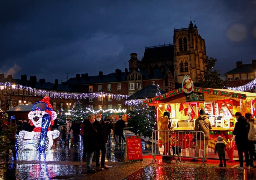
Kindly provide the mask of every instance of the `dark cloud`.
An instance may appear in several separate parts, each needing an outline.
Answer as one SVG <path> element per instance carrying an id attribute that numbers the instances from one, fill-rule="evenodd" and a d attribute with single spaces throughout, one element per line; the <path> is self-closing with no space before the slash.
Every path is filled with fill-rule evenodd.
<path id="1" fill-rule="evenodd" d="M 253 30 L 256 25 L 256 16 L 255 11 L 256 5 L 253 0 L 231 0 L 221 1 L 217 0 L 207 1 L 201 0 L 193 1 L 177 0 L 167 1 L 127 0 L 91 1 L 82 0 L 70 1 L 55 1 L 46 0 L 28 1 L 0 1 L 0 55 L 1 71 L 6 72 L 15 66 L 21 67 L 15 77 L 19 78 L 20 74 L 36 75 L 40 78 L 45 78 L 49 81 L 53 81 L 56 78 L 65 81 L 68 72 L 70 77 L 78 73 L 88 73 L 95 76 L 101 70 L 106 74 L 112 72 L 117 68 L 123 69 L 128 66 L 129 54 L 133 52 L 138 53 L 138 57 L 142 58 L 145 46 L 149 46 L 173 42 L 173 28 L 187 27 L 191 18 L 198 26 L 199 32 L 206 42 L 207 54 L 218 59 L 217 68 L 223 73 L 235 66 L 235 61 L 242 59 L 247 62 L 251 61 L 252 54 L 256 58 L 255 50 L 256 48 L 256 38 L 253 34 Z M 239 28 L 232 31 L 228 29 L 235 24 L 242 24 L 246 30 L 246 36 L 238 41 L 231 41 L 226 32 L 234 34 L 239 33 Z"/>

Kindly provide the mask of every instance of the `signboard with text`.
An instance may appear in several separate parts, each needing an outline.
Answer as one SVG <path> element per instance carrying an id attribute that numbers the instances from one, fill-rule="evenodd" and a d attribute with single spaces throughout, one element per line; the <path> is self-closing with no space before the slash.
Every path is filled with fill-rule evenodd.
<path id="1" fill-rule="evenodd" d="M 128 136 L 127 135 L 126 140 L 127 156 L 128 160 L 143 160 L 142 151 L 141 141 L 140 137 L 136 136 Z"/>

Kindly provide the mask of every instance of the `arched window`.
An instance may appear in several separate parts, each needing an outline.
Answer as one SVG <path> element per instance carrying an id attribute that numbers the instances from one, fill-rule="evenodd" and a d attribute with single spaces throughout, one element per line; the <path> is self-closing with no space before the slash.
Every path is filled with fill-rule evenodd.
<path id="1" fill-rule="evenodd" d="M 184 68 L 185 72 L 188 72 L 188 62 L 186 60 L 184 64 L 185 67 Z"/>
<path id="2" fill-rule="evenodd" d="M 181 60 L 180 65 L 180 72 L 184 72 L 183 69 L 183 62 Z"/>
<path id="3" fill-rule="evenodd" d="M 179 38 L 179 51 L 183 51 L 182 40 L 182 38 Z"/>
<path id="4" fill-rule="evenodd" d="M 183 40 L 184 46 L 184 51 L 187 51 L 188 50 L 187 45 L 187 38 L 185 36 Z"/>

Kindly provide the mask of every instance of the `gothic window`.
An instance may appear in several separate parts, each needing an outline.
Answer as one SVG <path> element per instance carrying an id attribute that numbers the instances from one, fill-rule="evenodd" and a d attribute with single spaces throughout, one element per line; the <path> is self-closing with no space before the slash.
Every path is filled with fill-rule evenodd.
<path id="1" fill-rule="evenodd" d="M 180 72 L 184 72 L 183 69 L 183 62 L 181 60 L 180 65 Z"/>
<path id="2" fill-rule="evenodd" d="M 189 50 L 187 48 L 187 38 L 185 36 L 183 40 L 184 46 L 184 51 L 185 51 Z"/>
<path id="3" fill-rule="evenodd" d="M 188 72 L 188 62 L 186 60 L 184 64 L 185 65 L 185 69 L 184 67 L 185 72 Z"/>
<path id="4" fill-rule="evenodd" d="M 179 51 L 183 51 L 182 40 L 182 38 L 179 38 Z"/>

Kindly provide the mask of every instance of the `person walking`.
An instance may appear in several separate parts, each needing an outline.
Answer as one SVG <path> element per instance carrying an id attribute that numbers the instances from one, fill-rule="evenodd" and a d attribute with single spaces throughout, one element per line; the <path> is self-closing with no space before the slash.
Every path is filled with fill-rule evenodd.
<path id="1" fill-rule="evenodd" d="M 119 144 L 121 144 L 123 138 L 123 141 L 125 141 L 125 136 L 124 138 L 123 130 L 125 126 L 125 122 L 123 121 L 121 117 L 119 119 L 115 124 L 115 129 L 116 133 L 115 131 L 116 135 L 120 136 L 119 137 Z"/>
<path id="2" fill-rule="evenodd" d="M 97 114 L 96 116 L 96 120 L 93 124 L 93 125 L 97 131 L 98 134 L 97 143 L 99 146 L 99 147 L 96 151 L 95 158 L 96 156 L 96 168 L 97 170 L 101 170 L 108 169 L 108 168 L 105 164 L 106 147 L 107 139 L 107 127 L 105 123 L 106 122 L 103 122 L 101 118 L 101 114 Z M 101 151 L 101 164 L 99 163 L 100 153 Z"/>
<path id="3" fill-rule="evenodd" d="M 196 133 L 196 141 L 195 158 L 191 160 L 194 161 L 198 161 L 199 153 L 199 149 L 203 142 L 203 146 L 205 150 L 205 157 L 204 162 L 208 161 L 207 160 L 208 154 L 208 142 L 210 133 L 210 129 L 212 129 L 212 127 L 207 115 L 206 115 L 204 110 L 202 108 L 199 113 L 201 115 L 196 119 L 195 124 L 194 130 L 197 131 L 203 131 L 203 133 Z"/>
<path id="4" fill-rule="evenodd" d="M 66 141 L 69 148 L 69 144 L 71 137 L 71 133 L 72 133 L 71 129 L 72 123 L 71 119 L 67 119 L 66 123 L 67 137 L 67 141 Z"/>
<path id="5" fill-rule="evenodd" d="M 73 130 L 73 135 L 74 141 L 73 146 L 76 146 L 74 147 L 78 146 L 80 131 L 80 125 L 76 119 L 72 124 L 70 130 L 70 131 Z"/>
<path id="6" fill-rule="evenodd" d="M 217 140 L 218 140 L 215 146 L 215 154 L 218 153 L 219 158 L 220 162 L 219 167 L 223 167 L 223 165 L 222 160 L 224 163 L 224 167 L 226 167 L 225 151 L 225 149 L 226 145 L 224 144 L 223 139 L 220 135 L 218 138 L 217 136 Z"/>
<path id="7" fill-rule="evenodd" d="M 61 126 L 60 135 L 60 144 L 63 145 L 63 143 L 65 147 L 66 143 L 66 131 L 65 126 Z"/>
<path id="8" fill-rule="evenodd" d="M 242 116 L 241 112 L 237 112 L 236 111 L 235 116 L 237 120 L 233 133 L 234 137 L 237 147 L 239 159 L 240 164 L 237 168 L 241 170 L 243 169 L 243 154 L 244 152 L 246 163 L 246 167 L 249 168 L 249 163 L 248 146 L 248 136 L 249 128 L 250 128 L 249 124 L 246 119 Z"/>
<path id="9" fill-rule="evenodd" d="M 88 173 L 95 173 L 95 171 L 93 168 L 92 164 L 92 160 L 94 153 L 94 151 L 96 151 L 98 146 L 97 142 L 97 138 L 98 134 L 96 129 L 93 126 L 94 121 L 95 123 L 95 115 L 91 114 L 88 115 L 88 120 L 85 120 L 84 129 L 84 140 L 83 138 L 84 146 L 84 151 L 86 154 L 87 174 Z"/>
<path id="10" fill-rule="evenodd" d="M 248 139 L 249 141 L 248 142 L 249 158 L 249 163 L 250 167 L 256 168 L 253 163 L 253 159 L 255 154 L 256 138 L 256 121 L 252 116 L 250 113 L 246 113 L 245 116 L 249 123 L 250 129 L 249 127 Z"/>

